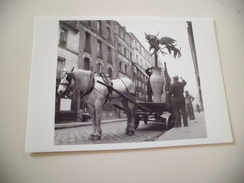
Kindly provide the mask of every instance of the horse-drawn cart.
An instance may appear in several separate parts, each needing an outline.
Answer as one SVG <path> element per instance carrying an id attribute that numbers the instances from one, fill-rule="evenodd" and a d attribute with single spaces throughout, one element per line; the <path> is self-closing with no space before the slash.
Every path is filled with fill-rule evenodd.
<path id="1" fill-rule="evenodd" d="M 87 103 L 91 116 L 93 131 L 88 139 L 93 141 L 100 140 L 102 135 L 101 122 L 101 117 L 102 109 L 103 105 L 107 102 L 111 102 L 114 106 L 122 110 L 124 110 L 127 116 L 127 123 L 125 135 L 134 135 L 135 131 L 139 124 L 140 120 L 142 120 L 146 123 L 150 121 L 160 122 L 164 124 L 166 130 L 167 130 L 174 126 L 174 121 L 169 109 L 170 106 L 165 103 L 154 103 L 152 102 L 148 103 L 136 102 L 135 90 L 136 88 L 134 83 L 128 78 L 121 78 L 112 80 L 111 82 L 107 79 L 100 76 L 96 75 L 90 71 L 86 71 L 81 69 L 74 71 L 74 67 L 69 71 L 65 72 L 59 85 L 57 90 L 57 94 L 71 96 L 75 93 L 81 98 L 83 97 Z M 122 106 L 118 106 L 119 102 Z M 135 120 L 135 124 L 133 123 Z"/>
<path id="2" fill-rule="evenodd" d="M 137 109 L 135 115 L 135 130 L 139 125 L 140 121 L 144 121 L 145 125 L 146 123 L 147 125 L 148 121 L 158 122 L 162 123 L 164 128 L 162 129 L 168 130 L 174 127 L 174 117 L 171 113 L 172 110 L 170 110 L 171 106 L 170 105 L 169 106 L 170 102 L 164 103 L 144 102 L 139 102 L 135 101 L 126 95 L 115 89 L 113 87 L 106 84 L 102 82 L 99 81 L 97 82 L 105 86 L 106 86 L 128 100 L 129 101 L 133 103 L 137 106 Z M 121 110 L 124 108 L 116 104 L 114 106 Z"/>

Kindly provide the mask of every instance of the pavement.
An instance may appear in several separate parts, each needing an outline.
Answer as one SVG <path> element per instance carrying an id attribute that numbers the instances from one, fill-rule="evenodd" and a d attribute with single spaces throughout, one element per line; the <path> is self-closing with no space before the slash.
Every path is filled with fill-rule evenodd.
<path id="1" fill-rule="evenodd" d="M 154 141 L 172 140 L 187 139 L 206 138 L 207 136 L 205 121 L 204 114 L 203 112 L 199 113 L 195 113 L 195 120 L 188 120 L 188 126 L 186 127 L 185 128 L 182 124 L 182 127 L 174 128 L 171 129 L 166 132 L 161 136 Z M 91 122 L 89 121 L 87 122 L 67 122 L 56 124 L 55 125 L 55 129 L 70 128 L 87 125 L 91 125 Z M 125 118 L 122 118 L 118 119 L 112 119 L 102 120 L 103 125 L 105 123 L 115 122 L 124 121 L 127 119 Z"/>
<path id="2" fill-rule="evenodd" d="M 157 139 L 156 140 L 156 141 L 171 140 L 187 139 L 206 138 L 207 136 L 205 121 L 204 114 L 203 112 L 199 113 L 195 113 L 195 120 L 189 120 L 188 118 L 188 125 L 186 128 L 182 123 L 182 127 L 173 128 L 164 133 L 164 134 Z"/>

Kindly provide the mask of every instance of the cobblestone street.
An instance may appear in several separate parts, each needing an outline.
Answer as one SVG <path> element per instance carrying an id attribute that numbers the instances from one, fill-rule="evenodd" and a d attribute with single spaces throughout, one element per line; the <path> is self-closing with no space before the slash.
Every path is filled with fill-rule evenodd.
<path id="1" fill-rule="evenodd" d="M 92 130 L 92 126 L 90 125 L 86 125 L 72 128 L 58 129 L 55 130 L 55 145 L 61 145 L 88 144 L 98 144 L 115 143 L 119 143 L 138 142 L 153 141 L 165 133 L 163 129 L 163 125 L 159 123 L 157 123 L 149 122 L 146 126 L 142 121 L 139 126 L 135 131 L 135 135 L 131 136 L 124 135 L 125 133 L 126 123 L 127 122 L 123 121 L 121 122 L 115 122 L 102 124 L 103 135 L 102 136 L 100 141 L 94 141 L 88 140 L 89 135 L 90 135 Z"/>

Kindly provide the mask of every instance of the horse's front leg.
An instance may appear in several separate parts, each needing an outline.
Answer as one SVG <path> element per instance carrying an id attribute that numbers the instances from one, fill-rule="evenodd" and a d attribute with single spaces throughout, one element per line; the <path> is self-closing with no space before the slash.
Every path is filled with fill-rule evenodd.
<path id="1" fill-rule="evenodd" d="M 128 102 L 128 106 L 130 110 L 130 117 L 131 115 L 130 122 L 130 127 L 129 128 L 130 130 L 133 134 L 134 136 L 135 128 L 135 119 L 137 107 L 134 103 L 130 102 Z"/>
<path id="2" fill-rule="evenodd" d="M 92 125 L 92 132 L 89 137 L 88 140 L 93 140 L 95 134 L 96 128 L 95 113 L 95 108 L 90 106 L 89 110 L 90 108 L 90 110 Z"/>
<path id="3" fill-rule="evenodd" d="M 130 105 L 130 103 L 126 100 L 125 99 L 121 101 L 121 103 L 126 113 L 127 117 L 127 125 L 125 135 L 134 135 L 135 127 L 135 120 L 133 120 L 134 118 L 133 114 L 134 115 L 133 107 L 134 106 Z"/>
<path id="4" fill-rule="evenodd" d="M 96 141 L 101 139 L 102 132 L 101 125 L 101 121 L 102 107 L 103 106 L 100 105 L 96 106 L 95 113 L 95 121 L 96 127 L 93 139 L 93 141 Z"/>

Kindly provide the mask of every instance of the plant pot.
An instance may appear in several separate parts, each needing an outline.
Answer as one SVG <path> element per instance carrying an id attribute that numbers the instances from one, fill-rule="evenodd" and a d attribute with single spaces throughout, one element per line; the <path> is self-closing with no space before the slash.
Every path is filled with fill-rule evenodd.
<path id="1" fill-rule="evenodd" d="M 154 98 L 154 102 L 157 103 L 161 103 L 161 96 L 163 89 L 164 84 L 164 80 L 162 72 L 161 73 L 162 68 L 154 67 L 152 69 L 152 74 L 150 78 L 150 82 Z"/>

